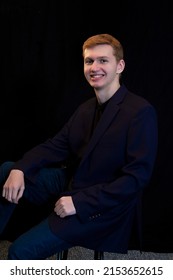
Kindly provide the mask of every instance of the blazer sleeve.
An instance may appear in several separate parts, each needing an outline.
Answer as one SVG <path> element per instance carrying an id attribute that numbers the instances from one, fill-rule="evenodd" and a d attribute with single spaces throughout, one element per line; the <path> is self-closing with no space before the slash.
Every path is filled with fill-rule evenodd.
<path id="1" fill-rule="evenodd" d="M 55 164 L 57 167 L 64 163 L 68 158 L 70 155 L 69 143 L 68 136 L 69 132 L 69 128 L 71 125 L 76 114 L 77 113 L 74 113 L 69 120 L 56 135 L 52 138 L 47 139 L 46 141 L 34 147 L 25 153 L 22 158 L 15 162 L 13 167 L 14 169 L 18 169 L 23 171 L 26 177 L 27 177 L 32 181 L 34 181 L 38 171 L 42 168 L 45 167 L 51 166 Z"/>

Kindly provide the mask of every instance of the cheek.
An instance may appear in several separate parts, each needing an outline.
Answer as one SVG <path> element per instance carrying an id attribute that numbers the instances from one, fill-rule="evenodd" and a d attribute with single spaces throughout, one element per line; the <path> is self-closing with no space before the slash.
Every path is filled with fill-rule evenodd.
<path id="1" fill-rule="evenodd" d="M 88 69 L 84 68 L 84 75 L 87 80 L 89 77 L 89 73 Z"/>

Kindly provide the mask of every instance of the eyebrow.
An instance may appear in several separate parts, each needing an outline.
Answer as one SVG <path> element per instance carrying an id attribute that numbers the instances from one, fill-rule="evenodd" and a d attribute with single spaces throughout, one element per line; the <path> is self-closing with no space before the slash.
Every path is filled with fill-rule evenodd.
<path id="1" fill-rule="evenodd" d="M 100 56 L 96 57 L 96 59 L 108 59 L 110 57 L 106 56 Z M 84 60 L 89 59 L 93 60 L 93 58 L 88 56 L 89 57 L 84 58 L 86 59 Z"/>

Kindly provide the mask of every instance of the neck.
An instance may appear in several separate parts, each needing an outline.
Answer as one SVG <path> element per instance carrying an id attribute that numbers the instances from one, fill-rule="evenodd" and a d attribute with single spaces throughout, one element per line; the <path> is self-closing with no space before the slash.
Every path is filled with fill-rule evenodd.
<path id="1" fill-rule="evenodd" d="M 96 88 L 94 89 L 96 96 L 97 99 L 99 104 L 103 104 L 104 103 L 112 97 L 117 91 L 120 87 L 120 84 L 116 84 L 118 85 L 112 89 L 108 90 L 110 89 L 96 89 Z"/>

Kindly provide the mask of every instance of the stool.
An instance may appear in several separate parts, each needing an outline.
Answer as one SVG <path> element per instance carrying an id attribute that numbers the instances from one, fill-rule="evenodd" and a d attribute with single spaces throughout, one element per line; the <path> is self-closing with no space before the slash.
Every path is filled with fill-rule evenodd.
<path id="1" fill-rule="evenodd" d="M 63 250 L 65 251 L 61 251 L 57 253 L 57 260 L 67 260 L 68 256 L 68 250 Z M 104 260 L 104 253 L 105 252 L 101 251 L 94 250 L 94 260 Z"/>

